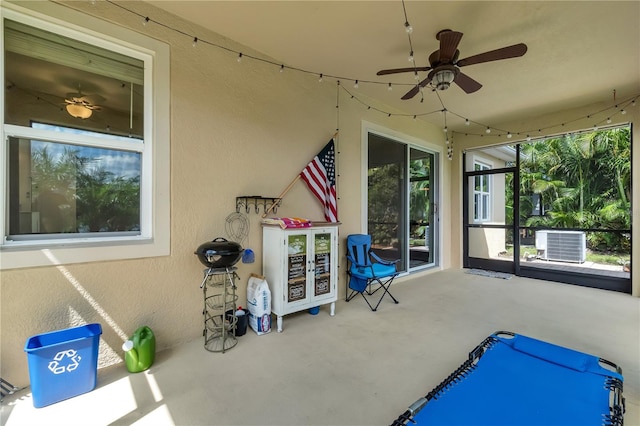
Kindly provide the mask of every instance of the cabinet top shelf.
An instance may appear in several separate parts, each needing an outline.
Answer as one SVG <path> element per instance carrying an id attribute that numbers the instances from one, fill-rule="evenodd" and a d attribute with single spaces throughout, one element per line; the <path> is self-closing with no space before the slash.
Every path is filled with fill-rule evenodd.
<path id="1" fill-rule="evenodd" d="M 283 228 L 288 230 L 301 230 L 313 228 L 332 227 L 336 227 L 341 225 L 341 222 L 326 222 L 312 221 L 310 226 L 302 227 L 297 227 Z M 279 224 L 275 223 L 266 223 L 262 222 L 262 227 L 273 227 L 282 228 Z"/>

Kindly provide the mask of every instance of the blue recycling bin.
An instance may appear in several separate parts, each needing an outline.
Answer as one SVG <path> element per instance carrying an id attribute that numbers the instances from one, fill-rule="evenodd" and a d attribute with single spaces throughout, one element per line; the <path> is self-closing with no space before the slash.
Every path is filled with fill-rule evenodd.
<path id="1" fill-rule="evenodd" d="M 95 388 L 97 380 L 97 366 L 99 342 L 102 331 L 100 324 L 96 323 L 50 332 L 33 336 L 28 339 L 24 349 L 27 354 L 32 398 L 34 407 L 39 408 L 91 391 Z"/>

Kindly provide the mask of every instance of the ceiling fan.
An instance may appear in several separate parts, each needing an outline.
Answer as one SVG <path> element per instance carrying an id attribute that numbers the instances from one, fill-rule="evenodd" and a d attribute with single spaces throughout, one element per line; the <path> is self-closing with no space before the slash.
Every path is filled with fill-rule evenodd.
<path id="1" fill-rule="evenodd" d="M 413 72 L 417 75 L 417 71 L 430 71 L 427 77 L 419 83 L 402 97 L 403 100 L 411 99 L 424 87 L 431 83 L 435 90 L 447 90 L 451 83 L 455 83 L 467 93 L 474 93 L 482 87 L 480 83 L 460 71 L 459 67 L 523 56 L 527 50 L 527 45 L 521 43 L 482 53 L 459 60 L 459 52 L 457 48 L 462 38 L 463 33 L 446 29 L 437 32 L 436 38 L 440 43 L 440 48 L 429 55 L 429 67 L 415 67 L 379 70 L 376 75 L 384 75 L 408 72 Z"/>
<path id="2" fill-rule="evenodd" d="M 68 93 L 65 99 L 66 107 L 67 112 L 74 117 L 85 119 L 90 118 L 94 111 L 100 111 L 101 107 L 95 104 L 101 100 L 99 99 L 105 99 L 98 95 L 85 95 L 80 90 L 76 93 Z"/>

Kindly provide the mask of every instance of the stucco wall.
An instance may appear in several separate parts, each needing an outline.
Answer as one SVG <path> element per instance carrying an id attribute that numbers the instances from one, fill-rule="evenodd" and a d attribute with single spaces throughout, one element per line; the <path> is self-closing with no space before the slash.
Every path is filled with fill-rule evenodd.
<path id="1" fill-rule="evenodd" d="M 337 109 L 337 84 L 329 79 L 320 84 L 315 76 L 288 70 L 281 74 L 277 67 L 245 58 L 240 64 L 233 53 L 202 44 L 193 49 L 190 39 L 152 24 L 143 27 L 139 18 L 104 2 L 68 2 L 70 6 L 166 42 L 171 46 L 171 255 L 166 257 L 2 271 L 1 284 L 1 376 L 19 387 L 28 384 L 27 360 L 22 348 L 29 336 L 86 322 L 100 322 L 103 327 L 100 361 L 102 366 L 120 362 L 123 337 L 142 325 L 149 325 L 156 334 L 158 351 L 202 336 L 202 294 L 200 288 L 203 267 L 193 253 L 200 243 L 220 236 L 225 237 L 225 218 L 235 210 L 235 197 L 242 195 L 278 196 L 334 134 L 339 121 L 340 132 L 337 142 L 339 217 L 343 224 L 340 229 L 340 264 L 344 265 L 342 245 L 347 234 L 361 231 L 361 127 L 364 120 L 436 145 L 443 145 L 442 131 L 421 121 L 403 117 L 389 117 L 364 107 L 341 92 Z M 277 212 L 277 216 L 299 216 L 323 221 L 322 207 L 300 180 L 289 192 Z M 258 56 L 263 55 L 171 16 L 142 2 L 128 2 L 127 7 L 177 28 L 197 32 L 204 39 Z M 249 237 L 243 246 L 255 250 L 255 264 L 237 264 L 239 304 L 245 305 L 247 281 L 251 272 L 261 273 L 261 216 L 251 212 Z M 446 231 L 451 228 L 445 204 L 442 213 Z M 338 294 L 344 294 L 345 278 L 341 271 Z M 26 7 L 38 9 L 38 2 L 16 2 Z M 443 160 L 444 176 L 450 176 L 450 162 Z M 450 237 L 445 234 L 442 239 L 446 248 Z"/>

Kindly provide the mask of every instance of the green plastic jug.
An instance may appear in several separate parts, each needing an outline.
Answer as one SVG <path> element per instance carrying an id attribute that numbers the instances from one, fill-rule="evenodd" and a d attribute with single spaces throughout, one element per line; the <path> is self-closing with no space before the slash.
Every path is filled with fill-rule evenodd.
<path id="1" fill-rule="evenodd" d="M 136 330 L 131 340 L 126 341 L 122 347 L 125 352 L 125 363 L 129 372 L 136 373 L 144 371 L 151 367 L 154 361 L 155 355 L 155 337 L 152 330 L 147 326 L 142 326 Z"/>

